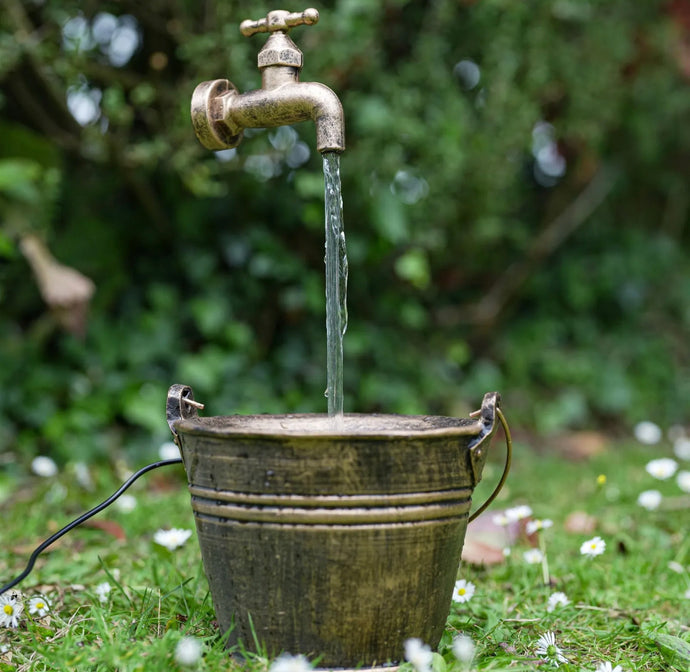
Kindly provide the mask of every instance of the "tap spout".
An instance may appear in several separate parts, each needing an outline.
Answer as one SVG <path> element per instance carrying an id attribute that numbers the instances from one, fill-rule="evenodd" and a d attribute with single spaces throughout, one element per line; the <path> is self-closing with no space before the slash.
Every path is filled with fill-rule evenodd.
<path id="1" fill-rule="evenodd" d="M 316 82 L 287 81 L 265 89 L 267 82 L 264 76 L 264 88 L 240 94 L 231 90 L 223 97 L 222 108 L 222 118 L 231 136 L 240 135 L 245 128 L 263 128 L 294 124 L 303 121 L 312 120 L 316 128 L 316 144 L 319 152 L 343 152 L 345 148 L 344 115 L 342 105 L 338 97 L 329 87 Z"/>
<path id="2" fill-rule="evenodd" d="M 215 80 L 201 83 L 195 90 L 192 100 L 192 118 L 197 137 L 207 149 L 218 150 L 236 147 L 240 142 L 245 128 L 268 128 L 311 120 L 315 123 L 318 152 L 343 152 L 345 147 L 344 112 L 339 98 L 329 87 L 315 82 L 301 82 L 297 80 L 295 68 L 284 66 L 279 68 L 275 67 L 265 69 L 262 89 L 241 93 L 227 80 Z"/>

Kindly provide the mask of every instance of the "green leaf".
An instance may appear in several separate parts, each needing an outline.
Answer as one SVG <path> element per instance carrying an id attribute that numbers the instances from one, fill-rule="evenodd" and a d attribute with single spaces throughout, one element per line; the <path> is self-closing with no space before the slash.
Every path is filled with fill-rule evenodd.
<path id="1" fill-rule="evenodd" d="M 666 661 L 673 667 L 680 672 L 690 672 L 690 644 L 681 638 L 671 635 L 663 633 L 655 633 L 651 638 L 653 642 L 659 650 Z"/>

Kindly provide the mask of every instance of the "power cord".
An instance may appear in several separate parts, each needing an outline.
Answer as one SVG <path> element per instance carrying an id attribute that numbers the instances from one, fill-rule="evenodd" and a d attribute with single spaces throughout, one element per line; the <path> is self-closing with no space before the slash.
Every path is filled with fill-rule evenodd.
<path id="1" fill-rule="evenodd" d="M 38 557 L 43 551 L 68 532 L 81 524 L 112 504 L 119 497 L 140 477 L 146 473 L 154 469 L 165 466 L 183 463 L 181 458 L 164 460 L 149 464 L 136 472 L 112 495 L 100 504 L 80 516 L 44 541 L 32 552 L 27 565 L 23 572 L 0 588 L 0 595 L 11 589 L 29 575 L 33 568 Z"/>

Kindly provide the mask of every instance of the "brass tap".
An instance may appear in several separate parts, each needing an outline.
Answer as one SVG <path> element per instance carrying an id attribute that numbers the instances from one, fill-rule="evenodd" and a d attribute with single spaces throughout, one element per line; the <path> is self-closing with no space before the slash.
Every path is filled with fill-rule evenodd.
<path id="1" fill-rule="evenodd" d="M 314 25 L 320 16 L 315 8 L 299 13 L 292 13 L 281 10 L 272 11 L 258 21 L 246 20 L 241 23 L 240 30 L 245 37 L 261 32 L 269 32 L 269 37 L 258 55 L 258 66 L 262 76 L 262 88 L 240 94 L 232 83 L 224 79 L 207 81 L 198 85 L 193 94 L 191 106 L 192 123 L 198 139 L 207 149 L 218 150 L 236 147 L 241 141 L 244 129 L 273 127 L 291 124 L 311 119 L 316 125 L 317 147 L 319 152 L 341 152 L 345 150 L 343 109 L 339 99 L 331 89 L 320 83 L 298 81 L 303 62 L 303 54 L 287 34 L 290 28 L 299 25 Z"/>

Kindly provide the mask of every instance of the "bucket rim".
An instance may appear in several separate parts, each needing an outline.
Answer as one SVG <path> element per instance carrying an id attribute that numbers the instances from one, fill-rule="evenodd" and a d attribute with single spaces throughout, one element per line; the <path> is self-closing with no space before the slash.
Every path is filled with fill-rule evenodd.
<path id="1" fill-rule="evenodd" d="M 249 438 L 301 439 L 306 440 L 340 439 L 385 440 L 391 438 L 407 438 L 414 439 L 432 437 L 479 436 L 485 430 L 481 419 L 428 415 L 346 413 L 341 418 L 333 418 L 323 413 L 298 413 L 294 414 L 269 414 L 213 416 L 180 418 L 172 426 L 177 433 L 211 437 L 226 436 Z"/>

